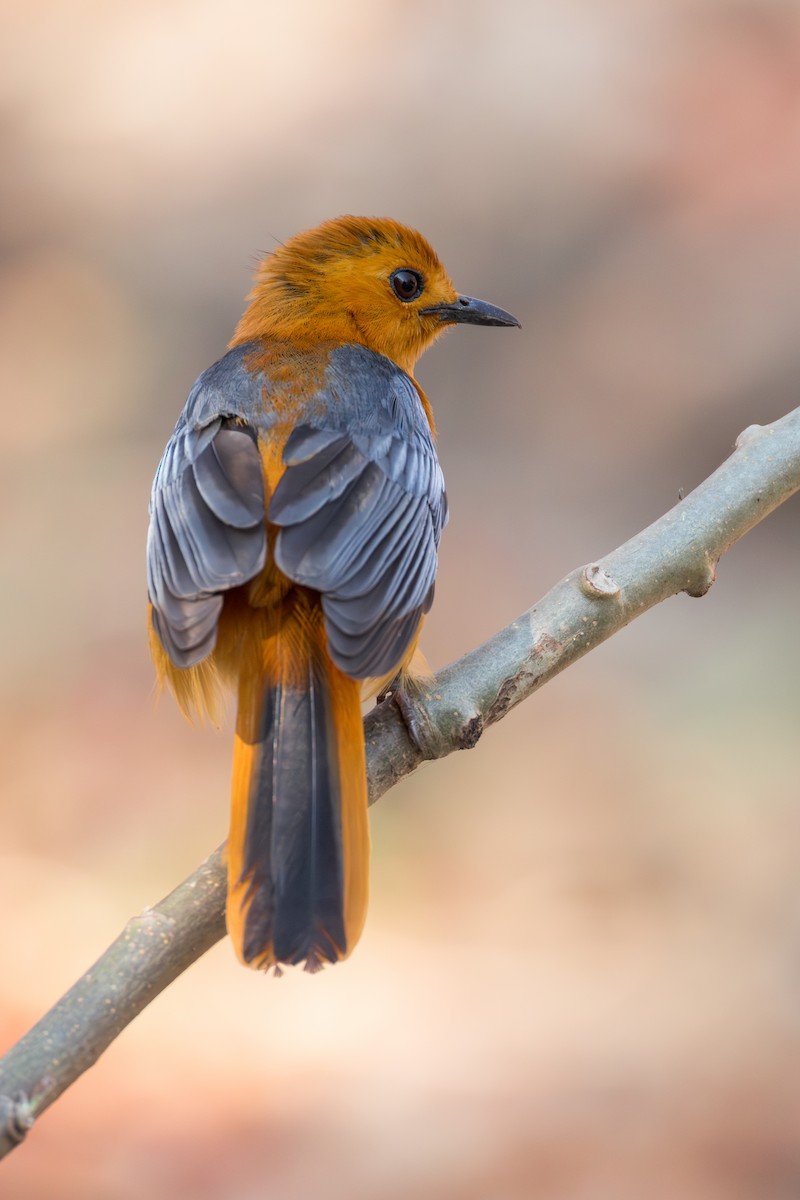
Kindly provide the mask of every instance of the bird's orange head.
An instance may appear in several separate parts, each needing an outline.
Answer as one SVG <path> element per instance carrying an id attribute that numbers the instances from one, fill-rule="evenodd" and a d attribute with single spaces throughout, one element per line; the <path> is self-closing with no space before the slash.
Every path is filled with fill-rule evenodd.
<path id="1" fill-rule="evenodd" d="M 304 347 L 325 342 L 360 344 L 391 359 L 411 375 L 417 358 L 451 324 L 518 325 L 516 318 L 491 304 L 458 294 L 432 247 L 418 232 L 389 219 L 342 216 L 295 236 L 261 261 L 248 306 L 236 330 L 232 345 L 263 338 L 274 338 Z"/>

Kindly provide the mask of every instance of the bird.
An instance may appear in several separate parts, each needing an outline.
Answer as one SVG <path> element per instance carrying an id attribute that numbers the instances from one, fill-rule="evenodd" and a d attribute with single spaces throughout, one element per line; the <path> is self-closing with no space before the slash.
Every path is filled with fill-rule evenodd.
<path id="1" fill-rule="evenodd" d="M 216 715 L 220 688 L 237 696 L 227 862 L 226 924 L 240 961 L 261 971 L 302 964 L 311 972 L 349 956 L 362 931 L 367 911 L 370 846 L 361 689 L 406 688 L 413 684 L 419 631 L 433 600 L 439 541 L 449 514 L 431 404 L 413 373 L 418 358 L 443 332 L 454 325 L 519 326 L 516 317 L 490 303 L 457 292 L 433 248 L 420 232 L 390 219 L 344 215 L 281 242 L 259 263 L 247 304 L 224 356 L 198 376 L 158 465 L 150 496 L 147 562 L 149 640 L 158 680 L 169 687 L 186 716 Z"/>

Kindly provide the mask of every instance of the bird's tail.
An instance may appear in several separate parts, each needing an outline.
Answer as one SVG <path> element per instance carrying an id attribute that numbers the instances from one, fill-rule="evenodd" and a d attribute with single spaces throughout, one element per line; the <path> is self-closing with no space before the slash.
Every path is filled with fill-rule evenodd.
<path id="1" fill-rule="evenodd" d="M 365 921 L 368 891 L 369 843 L 364 745 L 359 684 L 338 670 L 327 655 L 323 619 L 318 603 L 295 603 L 272 635 L 260 641 L 258 651 L 241 669 L 233 771 L 231 824 L 228 845 L 227 925 L 240 960 L 255 968 L 305 962 L 309 971 L 348 956 L 357 941 Z"/>

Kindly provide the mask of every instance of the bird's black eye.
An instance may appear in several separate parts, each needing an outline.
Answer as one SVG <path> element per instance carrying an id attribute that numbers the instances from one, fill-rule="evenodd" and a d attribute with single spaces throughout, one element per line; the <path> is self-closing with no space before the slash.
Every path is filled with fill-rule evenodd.
<path id="1" fill-rule="evenodd" d="M 414 300 L 422 293 L 424 285 L 423 277 L 417 272 L 410 269 L 398 269 L 390 276 L 390 283 L 395 294 L 401 301 L 408 302 Z"/>

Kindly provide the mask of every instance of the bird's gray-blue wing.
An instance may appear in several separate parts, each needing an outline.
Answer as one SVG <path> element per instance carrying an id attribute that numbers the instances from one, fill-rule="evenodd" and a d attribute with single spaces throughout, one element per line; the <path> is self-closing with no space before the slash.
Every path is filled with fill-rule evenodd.
<path id="1" fill-rule="evenodd" d="M 198 429 L 184 415 L 171 437 L 155 477 L 151 496 L 147 554 L 147 575 L 153 627 L 174 665 L 184 668 L 198 664 L 213 650 L 224 592 L 251 579 L 264 565 L 266 550 L 264 491 L 261 460 L 253 432 L 240 422 L 218 415 Z"/>
<path id="2" fill-rule="evenodd" d="M 415 635 L 422 616 L 432 604 L 439 538 L 447 516 L 444 483 L 428 427 L 420 408 L 419 420 L 399 423 L 385 432 L 364 433 L 302 425 L 288 439 L 284 453 L 285 469 L 269 505 L 269 521 L 280 527 L 274 552 L 277 565 L 291 580 L 320 592 L 331 658 L 349 676 L 360 679 L 385 675 L 398 666 Z M 420 405 L 409 380 L 406 403 Z"/>

